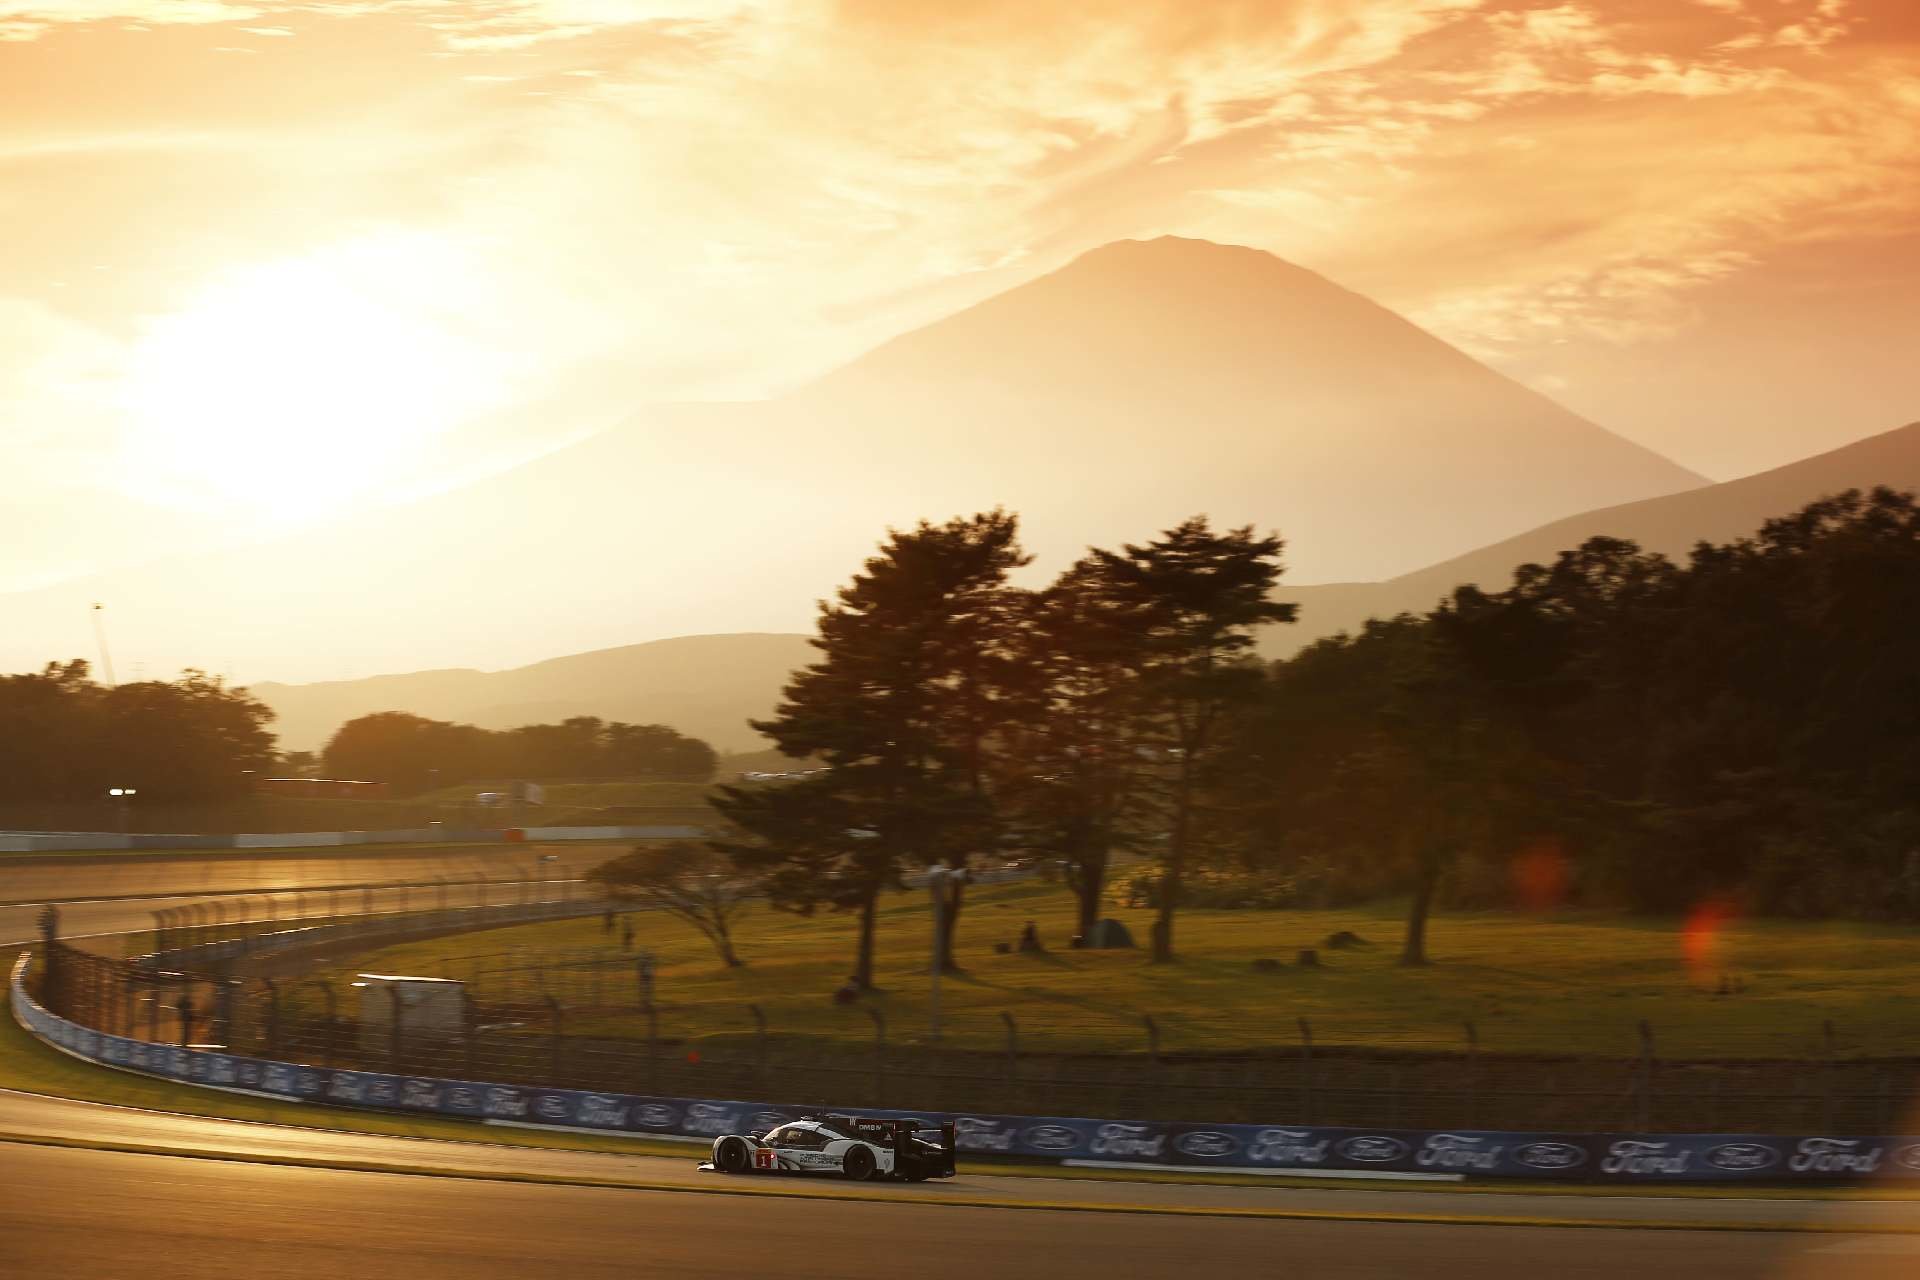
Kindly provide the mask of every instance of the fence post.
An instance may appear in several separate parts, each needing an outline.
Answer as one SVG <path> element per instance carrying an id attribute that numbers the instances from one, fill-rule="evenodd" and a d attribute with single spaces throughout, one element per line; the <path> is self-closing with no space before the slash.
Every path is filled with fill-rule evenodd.
<path id="1" fill-rule="evenodd" d="M 121 1000 L 121 1009 L 120 1034 L 129 1039 L 134 1037 L 136 1029 L 138 993 L 138 971 L 130 964 L 122 969 L 123 990 Z"/>
<path id="2" fill-rule="evenodd" d="M 886 1023 L 884 1015 L 878 1007 L 870 1005 L 865 1008 L 875 1027 L 874 1060 L 874 1107 L 884 1106 L 885 1090 L 885 1067 L 884 1063 Z"/>
<path id="3" fill-rule="evenodd" d="M 1642 1019 L 1637 1023 L 1641 1049 L 1637 1127 L 1641 1133 L 1651 1132 L 1651 1126 L 1654 1060 L 1654 1036 L 1649 1021 Z"/>
<path id="4" fill-rule="evenodd" d="M 1822 1023 L 1824 1063 L 1822 1074 L 1823 1086 L 1823 1131 L 1833 1133 L 1835 1124 L 1835 1077 L 1837 1069 L 1835 1046 L 1835 1034 L 1833 1022 L 1826 1018 Z"/>
<path id="5" fill-rule="evenodd" d="M 332 984 L 325 980 L 312 980 L 307 985 L 317 986 L 322 992 L 325 1002 L 326 1013 L 323 1029 L 323 1067 L 331 1072 L 334 1065 L 334 1028 L 337 1010 L 337 996 Z"/>
<path id="6" fill-rule="evenodd" d="M 549 1079 L 555 1084 L 559 1084 L 561 1075 L 561 1063 L 563 1055 L 563 1009 L 557 999 L 549 993 L 542 996 L 548 1008 L 552 1022 Z"/>
<path id="7" fill-rule="evenodd" d="M 470 1081 L 476 1077 L 477 1039 L 479 1023 L 476 1003 L 472 994 L 463 985 L 462 992 L 462 1013 L 465 1066 L 465 1075 Z"/>
<path id="8" fill-rule="evenodd" d="M 268 1014 L 266 1036 L 266 1049 L 269 1057 L 277 1057 L 279 1053 L 280 1029 L 280 1013 L 279 990 L 276 982 L 270 977 L 262 977 L 261 981 L 266 990 L 268 998 Z"/>
<path id="9" fill-rule="evenodd" d="M 191 1034 L 194 1022 L 195 1010 L 191 997 L 191 987 L 183 987 L 176 1004 L 176 1010 L 180 1026 L 180 1046 L 184 1049 L 192 1045 Z"/>
<path id="10" fill-rule="evenodd" d="M 1471 1018 L 1464 1021 L 1467 1047 L 1468 1066 L 1467 1111 L 1468 1128 L 1478 1128 L 1478 1107 L 1479 1090 L 1478 1057 L 1478 1038 L 1476 1025 Z"/>
<path id="11" fill-rule="evenodd" d="M 398 1073 L 402 1056 L 404 1008 L 399 987 L 391 982 L 387 988 L 390 1005 L 390 1040 L 388 1048 L 389 1069 Z"/>
<path id="12" fill-rule="evenodd" d="M 156 973 L 148 985 L 149 1002 L 148 1007 L 148 1031 L 147 1040 L 151 1043 L 159 1043 L 160 997 L 161 987 Z"/>
<path id="13" fill-rule="evenodd" d="M 1310 1022 L 1304 1015 L 1296 1018 L 1300 1035 L 1302 1058 L 1302 1093 L 1303 1123 L 1313 1123 L 1315 1114 L 1313 1079 L 1313 1040 Z"/>
<path id="14" fill-rule="evenodd" d="M 1018 1083 L 1018 1035 L 1016 1021 L 1010 1012 L 1002 1011 L 1000 1016 L 1006 1028 L 1007 1060 L 1007 1080 L 1010 1086 Z"/>

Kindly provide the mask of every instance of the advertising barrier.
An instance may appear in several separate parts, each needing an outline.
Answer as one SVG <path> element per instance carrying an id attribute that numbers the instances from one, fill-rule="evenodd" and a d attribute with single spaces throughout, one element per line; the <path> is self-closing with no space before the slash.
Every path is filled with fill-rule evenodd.
<path id="1" fill-rule="evenodd" d="M 1873 1137 L 1443 1131 L 1272 1125 L 1219 1125 L 860 1109 L 849 1114 L 955 1123 L 957 1148 L 968 1155 L 1145 1166 L 1296 1172 L 1346 1171 L 1628 1183 L 1731 1181 L 1848 1181 L 1871 1177 L 1920 1178 L 1920 1137 Z M 24 957 L 11 978 L 13 1015 L 33 1034 L 87 1060 L 178 1081 L 317 1104 L 646 1136 L 697 1140 L 770 1127 L 821 1108 L 753 1102 L 599 1093 L 316 1067 L 163 1045 L 99 1033 L 55 1016 L 27 995 Z"/>

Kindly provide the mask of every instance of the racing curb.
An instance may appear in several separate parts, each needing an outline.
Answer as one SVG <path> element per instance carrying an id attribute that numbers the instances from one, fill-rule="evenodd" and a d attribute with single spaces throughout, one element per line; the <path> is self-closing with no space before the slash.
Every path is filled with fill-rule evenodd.
<path id="1" fill-rule="evenodd" d="M 1630 1220 L 1521 1215 L 1447 1214 L 1345 1210 L 1331 1211 L 1057 1201 L 991 1200 L 949 1200 L 922 1194 L 829 1193 L 799 1189 L 758 1188 L 740 1185 L 691 1186 L 681 1183 L 464 1169 L 333 1158 L 275 1155 L 0 1131 L 0 1144 L 346 1172 L 437 1178 L 462 1181 L 590 1189 L 840 1202 L 904 1204 L 959 1208 L 1293 1221 L 1345 1221 L 1434 1226 L 1898 1236 L 1920 1236 L 1920 1227 L 1883 1224 Z"/>

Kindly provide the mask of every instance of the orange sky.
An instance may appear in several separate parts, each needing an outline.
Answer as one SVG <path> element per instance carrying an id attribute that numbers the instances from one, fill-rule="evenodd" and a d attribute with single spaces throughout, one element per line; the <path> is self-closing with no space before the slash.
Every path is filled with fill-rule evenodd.
<path id="1" fill-rule="evenodd" d="M 1743 474 L 1919 418 L 1920 6 L 1909 0 L 1269 0 L 1116 4 L 773 0 L 377 0 L 0 0 L 0 203 L 9 249 L 0 259 L 1 590 L 459 479 L 604 427 L 650 399 L 752 395 L 805 378 L 895 332 L 1001 290 L 1111 239 L 1175 233 L 1264 247 L 1369 295 L 1610 428 L 1715 478 Z"/>

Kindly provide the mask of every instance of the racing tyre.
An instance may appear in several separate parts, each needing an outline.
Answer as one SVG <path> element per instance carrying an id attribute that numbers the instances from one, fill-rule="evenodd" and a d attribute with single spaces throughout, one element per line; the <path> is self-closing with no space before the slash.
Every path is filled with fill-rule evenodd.
<path id="1" fill-rule="evenodd" d="M 747 1143 L 739 1137 L 731 1136 L 722 1140 L 715 1152 L 714 1159 L 715 1168 L 720 1172 L 726 1174 L 741 1174 L 747 1172 L 751 1163 L 752 1155 Z"/>
<path id="2" fill-rule="evenodd" d="M 848 1150 L 843 1159 L 843 1174 L 847 1179 L 855 1181 L 864 1181 L 872 1177 L 877 1166 L 872 1151 L 864 1146 L 854 1146 Z"/>

